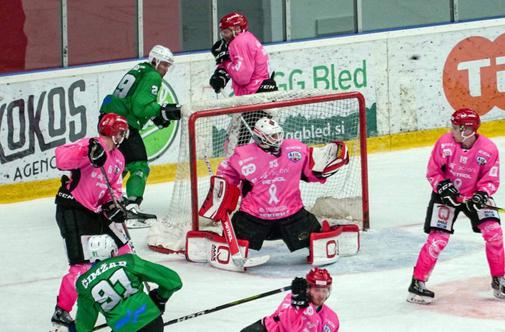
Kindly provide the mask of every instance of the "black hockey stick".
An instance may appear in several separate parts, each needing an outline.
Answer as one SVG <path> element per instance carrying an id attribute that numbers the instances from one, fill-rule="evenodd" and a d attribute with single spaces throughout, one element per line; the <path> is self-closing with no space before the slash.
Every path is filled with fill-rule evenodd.
<path id="1" fill-rule="evenodd" d="M 116 207 L 120 208 L 125 214 L 127 213 L 126 208 L 118 202 L 115 196 L 109 179 L 104 168 L 104 166 L 101 166 L 100 169 L 103 176 L 106 182 L 106 185 L 108 189 L 110 195 Z M 136 250 L 135 250 L 133 242 L 127 227 L 125 223 L 123 221 L 121 224 L 130 244 L 131 249 L 134 254 L 136 254 Z M 146 288 L 149 293 L 151 289 L 149 285 L 147 282 L 144 282 Z"/>
<path id="2" fill-rule="evenodd" d="M 281 288 L 262 293 L 227 303 L 213 308 L 204 310 L 174 319 L 164 323 L 164 326 L 170 325 L 185 321 L 194 318 L 208 314 L 228 308 L 234 306 L 248 302 L 265 297 L 286 291 L 291 290 L 291 286 L 286 286 Z M 104 328 L 108 326 L 107 324 L 102 324 L 97 326 L 92 330 L 95 331 Z"/>
<path id="3" fill-rule="evenodd" d="M 213 308 L 204 310 L 191 314 L 174 319 L 164 323 L 164 326 L 175 324 L 181 322 L 218 311 L 234 306 L 248 302 L 265 297 L 286 291 L 291 290 L 291 286 L 287 286 L 281 288 L 262 293 L 238 300 L 227 303 Z"/>
<path id="4" fill-rule="evenodd" d="M 484 205 L 484 209 L 485 208 L 493 210 L 504 213 L 505 211 L 505 209 L 504 208 L 496 207 L 497 206 Z"/>

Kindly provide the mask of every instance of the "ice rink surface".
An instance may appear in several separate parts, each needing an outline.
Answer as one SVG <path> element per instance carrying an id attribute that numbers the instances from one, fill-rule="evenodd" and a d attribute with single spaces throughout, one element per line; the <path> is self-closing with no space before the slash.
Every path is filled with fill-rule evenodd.
<path id="1" fill-rule="evenodd" d="M 455 225 L 456 232 L 443 252 L 428 284 L 436 294 L 436 301 L 430 306 L 413 305 L 405 301 L 413 267 L 419 250 L 426 238 L 422 226 L 430 193 L 425 171 L 431 148 L 420 148 L 396 152 L 369 155 L 369 173 L 371 230 L 362 234 L 361 251 L 357 256 L 341 258 L 336 264 L 325 267 L 333 274 L 333 290 L 327 302 L 339 315 L 342 331 L 420 331 L 424 332 L 449 331 L 505 331 L 505 302 L 500 302 L 492 297 L 483 241 L 480 234 L 472 233 L 469 222 L 463 215 Z M 62 242 L 54 217 L 55 208 L 52 197 L 28 202 L 0 205 L 0 247 L 1 255 L 0 284 L 0 332 L 48 331 L 61 276 L 67 271 L 67 265 Z M 250 269 L 247 273 L 228 272 L 212 268 L 205 264 L 189 263 L 181 256 L 159 254 L 146 249 L 146 229 L 131 231 L 138 254 L 142 257 L 172 268 L 181 275 L 184 287 L 169 300 L 164 317 L 165 321 L 232 301 L 288 285 L 294 276 L 304 276 L 310 267 L 305 263 L 306 249 L 290 254 L 281 242 L 269 242 L 262 251 L 273 255 L 266 265 Z M 165 331 L 237 331 L 264 316 L 273 312 L 285 294 L 274 295 L 166 327 Z M 165 213 L 170 193 L 170 184 L 148 185 L 143 209 L 147 212 L 154 212 L 161 216 Z M 505 207 L 505 189 L 502 185 L 495 197 L 498 206 Z M 505 137 L 495 138 L 503 159 L 505 155 Z M 505 183 L 505 172 L 502 168 L 501 183 Z"/>

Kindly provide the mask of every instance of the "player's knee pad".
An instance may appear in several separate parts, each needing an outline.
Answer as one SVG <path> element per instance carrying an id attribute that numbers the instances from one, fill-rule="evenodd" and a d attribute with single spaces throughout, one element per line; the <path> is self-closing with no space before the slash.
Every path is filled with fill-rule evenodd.
<path id="1" fill-rule="evenodd" d="M 144 180 L 146 180 L 150 172 L 150 169 L 147 161 L 136 161 L 130 163 L 126 165 L 126 169 L 130 172 L 130 176 L 136 176 L 141 178 Z"/>
<path id="2" fill-rule="evenodd" d="M 482 233 L 482 235 L 487 244 L 491 244 L 497 246 L 502 246 L 503 244 L 503 234 L 501 226 L 499 223 L 493 220 L 494 221 L 487 221 L 483 223 L 478 226 Z"/>
<path id="3" fill-rule="evenodd" d="M 450 237 L 450 234 L 446 232 L 438 231 L 431 231 L 429 235 L 427 240 L 428 250 L 429 253 L 432 258 L 437 259 L 439 255 L 442 251 L 447 245 Z"/>

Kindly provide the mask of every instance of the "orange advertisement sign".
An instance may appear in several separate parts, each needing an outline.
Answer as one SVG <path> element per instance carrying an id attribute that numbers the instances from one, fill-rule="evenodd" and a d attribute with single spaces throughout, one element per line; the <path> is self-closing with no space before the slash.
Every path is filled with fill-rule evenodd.
<path id="1" fill-rule="evenodd" d="M 468 107 L 473 109 L 481 115 L 487 114 L 494 106 L 505 111 L 505 32 L 493 41 L 481 36 L 473 36 L 465 38 L 453 47 L 446 60 L 443 73 L 443 86 L 445 95 L 451 106 L 455 109 L 463 107 Z"/>

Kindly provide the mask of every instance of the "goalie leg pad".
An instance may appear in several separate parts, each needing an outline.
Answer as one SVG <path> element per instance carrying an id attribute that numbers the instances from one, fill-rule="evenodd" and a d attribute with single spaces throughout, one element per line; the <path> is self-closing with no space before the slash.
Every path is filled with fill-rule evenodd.
<path id="1" fill-rule="evenodd" d="M 355 255 L 359 252 L 360 246 L 360 233 L 358 225 L 351 224 L 353 225 L 340 225 L 335 227 L 334 229 L 341 229 L 342 232 L 339 238 L 339 256 L 343 257 Z"/>
<path id="2" fill-rule="evenodd" d="M 342 230 L 341 228 L 329 231 L 316 233 L 311 233 L 310 238 L 309 255 L 307 258 L 307 263 L 314 265 L 325 265 L 334 263 L 338 260 L 339 256 L 339 237 L 341 236 Z"/>
<path id="3" fill-rule="evenodd" d="M 244 272 L 245 268 L 241 266 L 237 266 L 233 261 L 233 256 L 227 241 L 223 236 L 214 236 L 209 239 L 209 245 L 208 255 L 207 259 L 210 265 L 216 268 L 231 271 Z M 248 254 L 248 241 L 238 240 L 238 245 L 243 258 L 247 258 Z"/>
<path id="4" fill-rule="evenodd" d="M 210 239 L 217 237 L 219 237 L 219 234 L 209 231 L 188 231 L 186 235 L 186 249 L 185 254 L 188 261 L 200 263 L 204 263 L 208 261 L 209 252 L 210 248 Z"/>
<path id="5" fill-rule="evenodd" d="M 347 147 L 345 143 L 341 141 L 334 141 L 321 148 L 317 148 L 309 147 L 310 164 L 309 165 L 315 176 L 322 178 L 326 178 L 334 174 L 343 166 L 349 163 L 349 156 Z"/>
<path id="6" fill-rule="evenodd" d="M 213 267 L 230 271 L 237 271 L 241 272 L 245 271 L 245 267 L 240 267 L 234 264 L 233 260 L 233 256 L 227 241 L 225 237 L 210 231 L 188 231 L 186 238 L 186 257 L 188 261 L 202 263 L 208 262 Z M 248 251 L 248 241 L 244 240 L 238 240 L 238 246 L 243 257 L 247 259 Z"/>
<path id="7" fill-rule="evenodd" d="M 233 212 L 237 205 L 240 194 L 240 189 L 236 186 L 229 183 L 224 178 L 217 176 L 211 176 L 209 192 L 202 206 L 199 211 L 199 215 L 215 221 L 220 221 L 224 219 L 226 215 Z"/>

